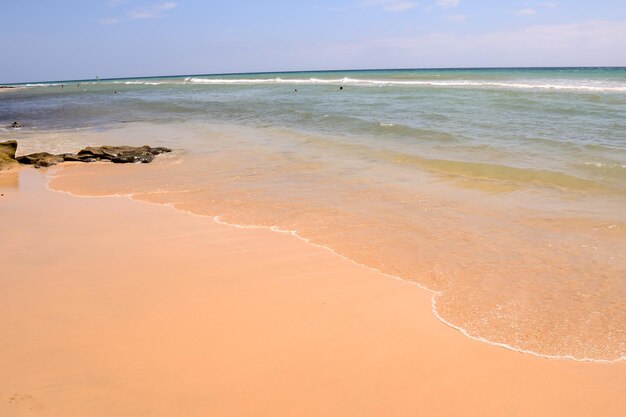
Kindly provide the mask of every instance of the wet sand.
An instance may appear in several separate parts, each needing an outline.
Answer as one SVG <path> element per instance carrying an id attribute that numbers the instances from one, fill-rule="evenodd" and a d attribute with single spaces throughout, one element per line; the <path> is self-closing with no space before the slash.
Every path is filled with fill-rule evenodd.
<path id="1" fill-rule="evenodd" d="M 602 364 L 542 359 L 473 341 L 438 321 L 431 312 L 431 294 L 417 286 L 391 279 L 285 234 L 219 225 L 209 218 L 190 215 L 169 207 L 112 197 L 86 198 L 46 190 L 46 173 L 26 169 L 0 174 L 2 230 L 0 237 L 0 370 L 0 416 L 334 416 L 623 416 L 626 409 L 626 363 Z"/>

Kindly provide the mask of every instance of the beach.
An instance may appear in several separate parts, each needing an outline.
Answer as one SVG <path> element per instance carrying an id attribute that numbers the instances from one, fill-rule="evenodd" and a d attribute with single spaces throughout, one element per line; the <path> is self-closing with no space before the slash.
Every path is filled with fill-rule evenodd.
<path id="1" fill-rule="evenodd" d="M 0 417 L 87 415 L 91 416 L 184 415 L 247 416 L 622 416 L 626 407 L 626 119 L 626 68 L 534 68 L 330 71 L 180 76 L 20 84 L 0 99 L 0 143 L 22 163 L 35 163 L 24 155 L 49 151 L 46 169 L 8 163 L 0 174 L 0 266 L 0 412 Z M 135 155 L 104 154 L 102 145 L 119 146 Z"/>
<path id="2" fill-rule="evenodd" d="M 265 229 L 229 226 L 167 206 L 121 197 L 81 197 L 67 193 L 86 194 L 85 184 L 75 181 L 79 169 L 105 177 L 120 166 L 100 165 L 59 167 L 40 172 L 30 168 L 0 173 L 0 204 L 3 220 L 0 286 L 0 333 L 0 416 L 135 416 L 208 415 L 231 416 L 434 416 L 469 415 L 492 416 L 622 416 L 625 408 L 626 363 L 595 363 L 540 358 L 475 341 L 437 320 L 431 311 L 432 293 L 412 283 L 394 279 L 290 235 Z"/>

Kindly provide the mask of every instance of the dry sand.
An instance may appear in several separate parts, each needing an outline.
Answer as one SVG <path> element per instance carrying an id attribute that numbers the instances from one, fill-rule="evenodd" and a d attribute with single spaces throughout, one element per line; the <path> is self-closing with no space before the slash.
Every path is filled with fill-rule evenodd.
<path id="1" fill-rule="evenodd" d="M 81 198 L 45 189 L 46 175 L 31 169 L 0 174 L 0 218 L 0 416 L 116 416 L 315 416 L 551 416 L 626 416 L 626 363 L 598 364 L 536 358 L 473 341 L 436 320 L 430 309 L 430 293 L 364 268 L 286 234 L 229 227 L 166 207 L 117 198 Z"/>

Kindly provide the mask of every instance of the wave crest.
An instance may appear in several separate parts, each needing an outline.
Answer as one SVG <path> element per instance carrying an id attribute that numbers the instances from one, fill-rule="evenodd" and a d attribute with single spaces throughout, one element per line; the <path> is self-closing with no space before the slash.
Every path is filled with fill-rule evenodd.
<path id="1" fill-rule="evenodd" d="M 357 79 L 348 77 L 332 79 L 309 78 L 305 79 L 289 78 L 210 78 L 188 77 L 183 82 L 192 84 L 227 85 L 252 85 L 275 84 L 298 85 L 344 85 L 380 87 L 395 86 L 406 86 L 480 88 L 518 89 L 522 90 L 527 89 L 565 91 L 610 92 L 626 92 L 626 85 L 618 84 L 605 85 L 597 83 L 549 83 L 482 81 L 458 80 L 437 81 L 425 80 L 395 80 L 373 79 Z"/>

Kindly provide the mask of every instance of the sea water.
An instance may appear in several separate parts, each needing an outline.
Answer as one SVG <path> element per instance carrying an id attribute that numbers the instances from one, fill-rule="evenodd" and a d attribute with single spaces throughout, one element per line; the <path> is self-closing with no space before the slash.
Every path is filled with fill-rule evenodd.
<path id="1" fill-rule="evenodd" d="M 22 150 L 74 151 L 87 144 L 112 143 L 166 145 L 178 151 L 147 166 L 127 166 L 85 179 L 84 194 L 127 194 L 243 226 L 262 226 L 290 232 L 364 265 L 433 290 L 433 313 L 446 323 L 479 340 L 541 356 L 598 361 L 624 360 L 626 353 L 626 68 L 542 68 L 532 69 L 381 70 L 209 75 L 31 83 L 0 94 L 0 126 L 18 120 L 24 128 L 0 130 L 0 140 L 18 138 Z"/>

